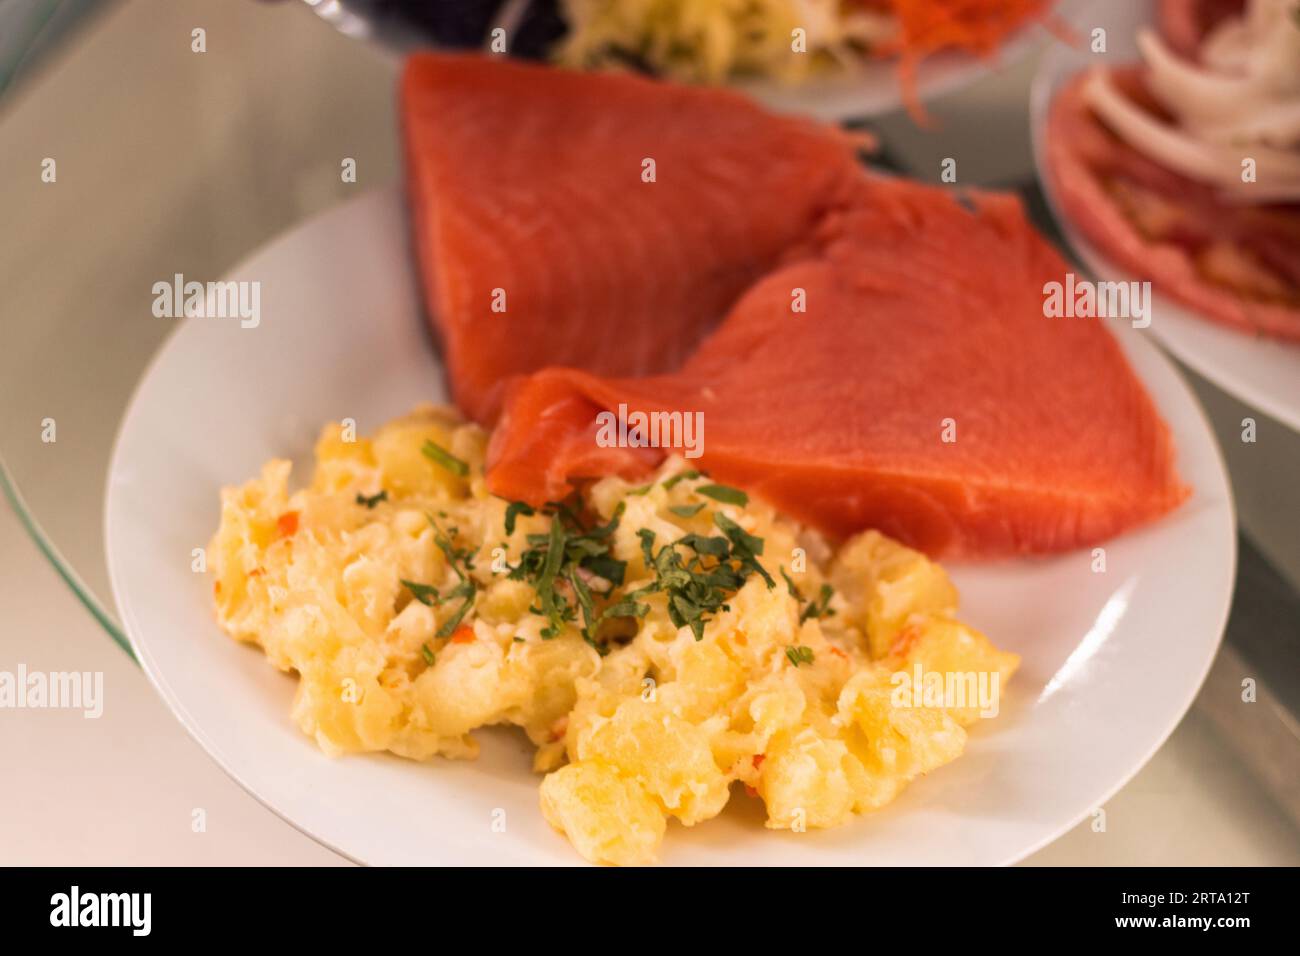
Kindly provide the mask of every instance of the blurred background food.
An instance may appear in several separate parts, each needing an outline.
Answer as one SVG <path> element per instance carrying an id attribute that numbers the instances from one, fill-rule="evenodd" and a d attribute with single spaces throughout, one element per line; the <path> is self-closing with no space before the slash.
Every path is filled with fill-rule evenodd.
<path id="1" fill-rule="evenodd" d="M 770 76 L 793 82 L 823 70 L 856 68 L 865 57 L 900 57 L 914 59 L 949 49 L 988 55 L 1008 36 L 1033 21 L 1044 19 L 1054 0 L 449 0 L 437 4 L 412 0 L 305 0 L 318 14 L 350 35 L 375 38 L 400 47 L 435 44 L 455 48 L 484 45 L 498 28 L 504 31 L 511 53 L 586 68 L 628 68 L 687 81 L 716 83 L 741 77 Z M 804 56 L 789 56 L 797 33 Z"/>
<path id="2" fill-rule="evenodd" d="M 1300 94 L 1300 4 L 1294 0 L 1249 0 L 1216 6 L 1195 38 L 1160 32 L 1150 22 L 1136 31 L 1136 58 L 1118 66 L 1081 63 L 1068 84 L 1054 98 L 1045 138 L 1046 168 L 1063 215 L 1113 261 L 1206 318 L 1245 333 L 1300 342 Z M 1191 0 L 1175 0 L 1159 7 L 1164 11 L 1194 6 Z"/>

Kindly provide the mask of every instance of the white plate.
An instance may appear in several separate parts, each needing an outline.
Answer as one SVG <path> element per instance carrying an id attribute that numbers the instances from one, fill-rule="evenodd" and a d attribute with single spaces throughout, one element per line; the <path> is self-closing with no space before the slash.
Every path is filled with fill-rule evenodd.
<path id="1" fill-rule="evenodd" d="M 765 79 L 735 82 L 734 87 L 779 112 L 809 115 L 828 121 L 849 121 L 878 115 L 898 109 L 904 103 L 896 61 L 866 59 L 850 67 L 793 85 Z M 918 67 L 916 81 L 917 96 L 924 101 L 966 86 L 993 71 L 1011 65 L 1048 34 L 1042 26 L 1032 24 L 1012 34 L 993 56 L 983 57 L 949 51 L 927 58 Z M 378 34 L 345 3 L 324 3 L 319 0 L 305 0 L 315 13 L 348 36 L 388 41 L 385 49 L 398 58 L 422 45 L 406 35 L 388 36 L 381 30 Z M 1059 0 L 1055 8 L 1057 17 L 1066 22 L 1082 0 Z"/>
<path id="2" fill-rule="evenodd" d="M 892 60 L 865 60 L 855 66 L 797 84 L 786 84 L 771 80 L 756 80 L 735 83 L 736 88 L 773 110 L 786 113 L 809 115 L 826 121 L 841 122 L 876 116 L 898 109 L 905 103 L 897 63 Z M 982 57 L 957 52 L 941 53 L 924 60 L 917 68 L 916 87 L 918 99 L 927 101 L 969 85 L 996 71 L 1011 66 L 1035 46 L 1050 36 L 1044 27 L 1034 24 L 1015 32 L 992 56 Z"/>
<path id="3" fill-rule="evenodd" d="M 235 270 L 230 278 L 261 281 L 263 318 L 258 329 L 242 329 L 232 320 L 186 319 L 143 376 L 118 435 L 106 491 L 107 559 L 120 616 L 148 675 L 187 729 L 239 783 L 292 824 L 355 860 L 379 864 L 575 863 L 579 857 L 543 821 L 523 735 L 494 730 L 478 762 L 418 764 L 387 756 L 326 758 L 288 720 L 294 679 L 272 670 L 258 651 L 225 638 L 212 620 L 209 577 L 191 572 L 191 549 L 206 545 L 218 522 L 218 488 L 248 479 L 271 456 L 306 457 L 322 422 L 352 416 L 364 432 L 443 391 L 412 282 L 400 193 L 392 188 L 346 204 L 282 237 Z M 975 729 L 965 757 L 915 783 L 895 805 L 842 829 L 802 834 L 765 831 L 753 802 L 739 794 L 722 817 L 689 830 L 670 826 L 664 859 L 672 864 L 998 864 L 1016 861 L 1081 820 L 1127 780 L 1165 739 L 1189 705 L 1215 653 L 1228 610 L 1235 560 L 1235 532 L 1229 490 L 1217 447 L 1194 398 L 1166 360 L 1138 336 L 1124 335 L 1132 360 L 1176 434 L 1181 475 L 1196 489 L 1193 499 L 1166 521 L 1108 544 L 1106 573 L 1093 573 L 1087 551 L 1054 559 L 955 568 L 966 618 L 1025 659 L 999 718 Z M 491 832 L 493 808 L 506 809 L 507 832 Z"/>
<path id="4" fill-rule="evenodd" d="M 1251 335 L 1221 326 L 1155 290 L 1152 299 L 1152 322 L 1149 329 L 1171 353 L 1216 385 L 1293 429 L 1300 431 L 1300 345 Z M 1072 225 L 1055 200 L 1044 163 L 1047 118 L 1053 95 L 1063 82 L 1085 66 L 1098 63 L 1123 64 L 1138 61 L 1134 31 L 1152 22 L 1154 4 L 1149 0 L 1136 0 L 1123 4 L 1107 4 L 1080 16 L 1076 21 L 1108 29 L 1108 51 L 1104 54 L 1091 54 L 1057 44 L 1042 58 L 1031 96 L 1031 125 L 1039 179 L 1059 226 L 1085 266 L 1097 276 L 1113 280 L 1134 278 L 1109 260 Z"/>
<path id="5" fill-rule="evenodd" d="M 856 65 L 791 85 L 772 80 L 739 81 L 735 87 L 773 110 L 808 115 L 836 123 L 877 116 L 893 111 L 905 105 L 897 61 L 866 59 Z M 992 55 L 980 56 L 953 51 L 943 52 L 924 59 L 917 67 L 916 90 L 918 98 L 924 102 L 968 86 L 999 70 L 1009 68 L 1036 47 L 1052 39 L 1052 32 L 1044 25 L 1032 23 L 1010 35 Z M 1057 0 L 1051 9 L 1055 21 L 1068 27 L 1077 27 L 1079 10 L 1087 0 Z"/>

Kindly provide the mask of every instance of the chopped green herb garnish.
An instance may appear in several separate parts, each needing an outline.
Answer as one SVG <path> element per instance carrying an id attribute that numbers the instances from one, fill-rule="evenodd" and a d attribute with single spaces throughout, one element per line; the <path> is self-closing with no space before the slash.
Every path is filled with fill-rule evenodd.
<path id="1" fill-rule="evenodd" d="M 399 579 L 401 584 L 408 589 L 416 600 L 427 606 L 434 606 L 440 601 L 438 588 L 404 579 Z"/>
<path id="2" fill-rule="evenodd" d="M 701 477 L 701 472 L 694 470 L 687 470 L 674 475 L 662 482 L 662 487 L 666 490 L 671 490 L 675 485 L 684 480 L 692 480 Z"/>
<path id="3" fill-rule="evenodd" d="M 518 515 L 532 516 L 536 513 L 534 509 L 525 503 L 516 501 L 513 501 L 508 504 L 505 515 L 504 522 L 505 531 L 507 535 L 513 535 L 515 528 Z"/>
<path id="4" fill-rule="evenodd" d="M 749 499 L 745 492 L 725 485 L 717 484 L 706 484 L 693 489 L 696 493 L 724 503 L 745 507 Z"/>
<path id="5" fill-rule="evenodd" d="M 835 611 L 829 607 L 829 602 L 835 592 L 830 584 L 824 583 L 821 587 L 817 598 L 809 602 L 800 615 L 800 624 L 811 618 L 822 618 L 834 615 Z"/>
<path id="6" fill-rule="evenodd" d="M 565 531 L 561 522 L 557 517 L 553 519 L 541 570 L 535 586 L 541 602 L 541 610 L 551 623 L 540 632 L 546 639 L 557 637 L 566 618 L 564 599 L 556 593 L 555 585 L 564 557 Z"/>
<path id="7" fill-rule="evenodd" d="M 787 573 L 783 565 L 779 567 L 779 571 L 787 586 L 789 594 L 796 599 L 796 601 L 802 602 L 803 598 L 801 592 Z"/>
<path id="8" fill-rule="evenodd" d="M 814 663 L 814 653 L 812 649 L 806 646 L 790 646 L 785 649 L 786 656 L 793 665 L 797 667 L 805 663 L 811 665 Z"/>
<path id="9" fill-rule="evenodd" d="M 625 509 L 624 503 L 620 502 L 616 507 L 609 521 L 604 525 L 597 526 L 586 532 L 586 536 L 591 538 L 604 539 L 610 537 L 617 528 Z"/>
<path id="10" fill-rule="evenodd" d="M 730 554 L 731 546 L 726 538 L 713 536 L 704 536 L 693 533 L 689 533 L 676 542 L 685 545 L 695 550 L 698 554 L 723 559 L 727 558 Z"/>
<path id="11" fill-rule="evenodd" d="M 450 637 L 462 621 L 473 605 L 477 591 L 477 584 L 469 578 L 448 594 L 447 599 L 464 595 L 464 600 L 451 617 L 446 620 L 438 629 L 436 636 L 440 638 Z"/>
<path id="12" fill-rule="evenodd" d="M 730 531 L 722 525 L 726 537 L 708 536 L 692 533 L 655 550 L 656 535 L 648 529 L 638 531 L 644 562 L 648 571 L 654 573 L 654 581 L 626 595 L 632 600 L 653 593 L 664 593 L 669 618 L 676 627 L 689 627 L 697 640 L 702 640 L 705 626 L 715 613 L 729 609 L 727 601 L 744 583 L 750 574 L 759 573 L 772 583 L 754 556 L 762 551 L 762 540 L 745 534 L 733 521 Z"/>
<path id="13" fill-rule="evenodd" d="M 388 497 L 386 490 L 382 490 L 373 496 L 365 496 L 359 492 L 356 494 L 355 503 L 364 506 L 369 509 L 373 509 L 380 501 L 386 501 Z"/>
<path id="14" fill-rule="evenodd" d="M 435 665 L 436 657 L 433 651 L 429 648 L 427 644 L 422 644 L 421 649 L 422 655 L 427 665 L 431 666 Z"/>
<path id="15" fill-rule="evenodd" d="M 448 564 L 456 575 L 463 581 L 468 577 L 468 572 L 474 568 L 473 557 L 473 550 L 465 548 L 457 548 L 454 543 L 454 537 L 457 532 L 456 527 L 445 531 L 432 516 L 426 514 L 426 519 L 434 530 L 434 540 L 436 545 L 444 555 Z M 463 562 L 464 569 L 460 568 Z"/>
<path id="16" fill-rule="evenodd" d="M 607 581 L 614 587 L 621 586 L 624 581 L 626 570 L 626 562 L 614 558 L 605 554 L 595 554 L 583 559 L 582 566 L 595 575 Z"/>
<path id="17" fill-rule="evenodd" d="M 694 505 L 684 505 L 672 506 L 668 509 L 673 514 L 683 518 L 689 518 L 699 513 L 705 506 L 702 502 Z"/>
<path id="18" fill-rule="evenodd" d="M 737 550 L 751 556 L 761 555 L 763 551 L 763 540 L 751 535 L 732 519 L 721 513 L 715 513 L 713 517 L 715 525 L 726 535 L 728 539 Z"/>
<path id="19" fill-rule="evenodd" d="M 600 635 L 603 624 L 614 618 L 644 618 L 650 607 L 640 599 L 654 593 L 663 593 L 669 618 L 678 627 L 689 627 L 698 641 L 703 638 L 705 626 L 716 612 L 729 610 L 727 601 L 753 573 L 762 576 L 771 588 L 775 584 L 757 560 L 764 543 L 724 516 L 714 516 L 722 535 L 689 534 L 656 548 L 656 535 L 647 528 L 638 531 L 646 571 L 654 578 L 642 587 L 616 598 L 613 593 L 626 579 L 626 563 L 610 554 L 611 539 L 623 514 L 621 504 L 606 524 L 588 528 L 571 506 L 553 502 L 543 511 L 552 518 L 547 534 L 527 534 L 526 547 L 508 577 L 530 583 L 537 594 L 537 605 L 530 610 L 548 619 L 541 636 L 547 640 L 559 636 L 570 623 L 602 654 L 609 652 L 606 642 Z"/>
<path id="20" fill-rule="evenodd" d="M 609 605 L 602 611 L 597 623 L 598 625 L 608 619 L 615 618 L 642 618 L 649 612 L 649 606 L 629 598 L 625 598 Z"/>
<path id="21" fill-rule="evenodd" d="M 426 518 L 434 531 L 435 544 L 444 555 L 449 566 L 460 581 L 444 593 L 439 588 L 400 578 L 400 583 L 410 591 L 416 600 L 425 605 L 437 607 L 457 598 L 464 599 L 451 618 L 438 629 L 435 636 L 448 637 L 464 618 L 473 605 L 479 585 L 468 574 L 474 568 L 471 549 L 459 548 L 454 543 L 455 527 L 445 532 L 433 516 L 426 514 Z"/>
<path id="22" fill-rule="evenodd" d="M 445 449 L 430 440 L 426 440 L 421 449 L 422 453 L 433 462 L 462 478 L 467 476 L 469 472 L 469 467 L 467 463 L 453 455 Z"/>
<path id="23" fill-rule="evenodd" d="M 763 541 L 747 532 L 738 524 L 723 514 L 715 512 L 713 516 L 714 522 L 723 532 L 731 543 L 733 555 L 741 561 L 742 567 L 760 575 L 770 589 L 775 586 L 775 582 L 757 559 L 763 552 Z"/>
<path id="24" fill-rule="evenodd" d="M 627 496 L 642 496 L 648 493 L 654 485 L 652 484 L 646 484 L 633 489 L 631 489 L 627 492 Z"/>
<path id="25" fill-rule="evenodd" d="M 610 540 L 623 514 L 623 505 L 619 505 L 606 524 L 587 527 L 573 509 L 562 503 L 550 503 L 545 511 L 551 518 L 551 526 L 547 534 L 530 534 L 518 564 L 510 569 L 508 578 L 531 583 L 538 596 L 538 605 L 530 610 L 547 618 L 547 625 L 541 632 L 543 639 L 558 637 L 566 623 L 576 623 L 583 637 L 603 654 L 609 650 L 598 638 L 599 627 L 610 617 L 636 616 L 639 608 L 624 601 L 617 601 L 601 609 L 597 600 L 609 598 L 614 588 L 623 585 L 627 563 L 610 555 Z"/>
<path id="26" fill-rule="evenodd" d="M 567 566 L 565 576 L 573 590 L 583 615 L 584 625 L 582 630 L 588 641 L 594 644 L 594 639 L 590 636 L 590 629 L 595 625 L 596 615 L 594 599 L 589 587 L 578 572 L 577 566 L 571 563 Z"/>
<path id="27" fill-rule="evenodd" d="M 829 603 L 835 592 L 830 584 L 823 583 L 819 591 L 818 597 L 810 602 L 801 609 L 799 620 L 801 624 L 811 618 L 822 618 L 835 615 L 835 610 L 829 607 Z M 780 572 L 787 585 L 790 594 L 802 605 L 805 600 L 801 592 L 781 565 Z"/>

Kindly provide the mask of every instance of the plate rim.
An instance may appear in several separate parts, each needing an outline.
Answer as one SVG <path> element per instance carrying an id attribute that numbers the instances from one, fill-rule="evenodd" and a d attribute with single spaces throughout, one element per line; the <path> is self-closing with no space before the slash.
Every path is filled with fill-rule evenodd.
<path id="1" fill-rule="evenodd" d="M 154 690 L 189 736 L 226 776 L 263 807 L 300 833 L 351 863 L 360 866 L 370 865 L 294 819 L 275 805 L 235 771 L 221 749 L 199 728 L 177 695 L 166 682 L 146 646 L 137 636 L 139 628 L 130 604 L 125 598 L 116 563 L 112 559 L 115 537 L 112 502 L 114 476 L 118 473 L 122 442 L 147 382 L 178 340 L 185 324 L 178 322 L 164 337 L 142 370 L 132 388 L 123 414 L 114 433 L 102 501 L 104 550 L 111 593 L 125 637 L 136 660 Z M 389 202 L 400 187 L 394 183 L 367 189 L 362 194 L 327 207 L 299 221 L 255 246 L 227 269 L 217 281 L 224 281 L 245 271 L 248 264 L 349 209 L 362 205 Z"/>

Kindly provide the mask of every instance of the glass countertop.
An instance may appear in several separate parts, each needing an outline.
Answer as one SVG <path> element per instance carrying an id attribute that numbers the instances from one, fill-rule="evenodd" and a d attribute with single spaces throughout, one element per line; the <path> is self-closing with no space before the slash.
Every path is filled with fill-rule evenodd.
<path id="1" fill-rule="evenodd" d="M 253 249 L 311 214 L 398 176 L 392 92 L 399 62 L 379 49 L 342 38 L 298 4 L 210 6 L 128 3 L 114 5 L 41 65 L 0 104 L 0 204 L 6 225 L 0 240 L 0 313 L 5 334 L 0 356 L 0 447 L 5 492 L 43 549 L 99 620 L 125 646 L 115 619 L 103 554 L 102 499 L 112 442 L 136 381 L 176 321 L 152 316 L 153 284 L 177 273 L 214 280 Z M 343 156 L 357 160 L 357 184 L 344 184 L 338 172 Z M 198 24 L 207 30 L 207 53 L 191 51 L 191 29 Z"/>

